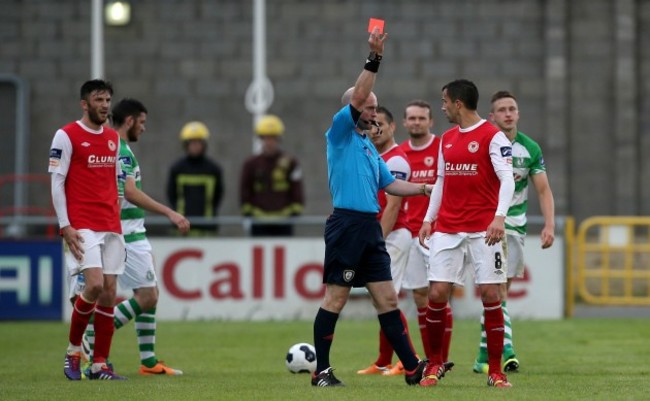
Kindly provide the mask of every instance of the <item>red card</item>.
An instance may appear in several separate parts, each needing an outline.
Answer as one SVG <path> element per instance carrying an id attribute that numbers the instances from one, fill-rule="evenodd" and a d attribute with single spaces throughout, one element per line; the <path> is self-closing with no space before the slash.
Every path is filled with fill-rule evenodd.
<path id="1" fill-rule="evenodd" d="M 371 18 L 370 17 L 368 28 L 368 32 L 371 33 L 376 28 L 378 28 L 380 34 L 384 33 L 383 32 L 384 26 L 385 21 L 381 19 Z"/>

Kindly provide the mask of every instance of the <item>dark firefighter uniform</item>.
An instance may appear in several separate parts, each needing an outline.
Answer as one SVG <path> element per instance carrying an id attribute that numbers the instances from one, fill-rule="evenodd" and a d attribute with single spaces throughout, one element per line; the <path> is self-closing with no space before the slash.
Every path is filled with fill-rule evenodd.
<path id="1" fill-rule="evenodd" d="M 187 155 L 175 162 L 170 169 L 167 187 L 167 196 L 172 207 L 178 212 L 189 218 L 196 217 L 212 218 L 216 216 L 223 196 L 223 175 L 221 166 L 205 155 L 209 133 L 207 128 L 202 122 L 189 122 L 182 128 L 180 137 Z M 217 229 L 217 224 L 198 224 L 192 223 L 191 235 L 195 235 L 215 233 Z"/>
<path id="2" fill-rule="evenodd" d="M 262 143 L 262 153 L 251 157 L 244 163 L 241 174 L 240 185 L 240 191 L 241 211 L 244 216 L 249 216 L 254 218 L 251 230 L 252 236 L 289 236 L 293 234 L 293 226 L 289 223 L 277 224 L 288 217 L 302 214 L 303 210 L 304 200 L 301 169 L 297 160 L 283 152 L 279 147 L 280 139 L 284 132 L 284 125 L 278 117 L 272 115 L 268 115 L 261 118 L 257 124 L 255 130 Z"/>

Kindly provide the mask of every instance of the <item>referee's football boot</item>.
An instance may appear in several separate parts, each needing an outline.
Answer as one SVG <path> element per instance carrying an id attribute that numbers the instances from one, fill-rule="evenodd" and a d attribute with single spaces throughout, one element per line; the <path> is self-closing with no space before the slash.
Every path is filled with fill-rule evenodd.
<path id="1" fill-rule="evenodd" d="M 333 386 L 344 386 L 344 384 L 334 376 L 332 367 L 330 367 L 317 374 L 313 372 L 311 382 L 312 386 L 326 387 Z"/>
<path id="2" fill-rule="evenodd" d="M 405 380 L 408 385 L 418 385 L 423 378 L 423 374 L 427 365 L 427 359 L 423 360 L 420 360 L 416 368 L 412 372 L 406 371 L 404 372 Z"/>

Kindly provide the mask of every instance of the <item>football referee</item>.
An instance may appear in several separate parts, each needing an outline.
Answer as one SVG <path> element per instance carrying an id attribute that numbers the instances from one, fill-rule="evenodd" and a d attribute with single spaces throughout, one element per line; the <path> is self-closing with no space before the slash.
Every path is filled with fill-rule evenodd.
<path id="1" fill-rule="evenodd" d="M 312 385 L 324 387 L 344 385 L 334 375 L 328 358 L 339 314 L 347 302 L 351 288 L 365 286 L 371 294 L 381 327 L 404 366 L 406 382 L 411 385 L 419 384 L 426 362 L 418 359 L 409 345 L 408 339 L 397 305 L 397 295 L 393 287 L 390 266 L 391 261 L 386 249 L 381 227 L 376 217 L 380 209 L 377 196 L 379 189 L 384 189 L 389 194 L 398 196 L 429 195 L 432 189 L 430 185 L 412 183 L 394 178 L 367 135 L 377 116 L 377 97 L 372 91 L 381 60 L 387 35 L 374 28 L 368 40 L 370 54 L 353 88 L 347 89 L 342 98 L 343 107 L 334 115 L 332 123 L 326 133 L 329 188 L 335 210 L 327 220 L 325 230 L 325 256 L 323 281 L 326 286 L 325 296 L 314 322 L 314 341 L 317 357 L 317 367 L 312 377 Z"/>

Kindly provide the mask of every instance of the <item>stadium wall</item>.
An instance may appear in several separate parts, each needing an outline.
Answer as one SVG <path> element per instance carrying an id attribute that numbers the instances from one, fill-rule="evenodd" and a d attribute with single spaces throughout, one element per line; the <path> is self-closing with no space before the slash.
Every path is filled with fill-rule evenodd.
<path id="1" fill-rule="evenodd" d="M 322 277 L 324 245 L 321 239 L 260 240 L 240 239 L 175 239 L 153 238 L 152 242 L 160 292 L 157 315 L 162 320 L 311 320 L 321 303 L 324 292 Z M 0 320 L 69 319 L 72 305 L 68 302 L 70 280 L 61 262 L 61 245 L 57 240 L 44 245 L 34 246 L 0 242 Z M 524 277 L 514 281 L 510 294 L 509 310 L 513 317 L 534 319 L 561 319 L 564 315 L 564 281 L 563 239 L 558 238 L 554 247 L 543 252 L 539 248 L 539 237 L 531 236 L 524 250 L 529 261 Z M 483 309 L 469 275 L 465 288 L 458 288 L 452 301 L 455 316 L 459 318 L 477 318 Z M 376 314 L 365 291 L 355 291 L 343 313 L 347 318 L 374 318 Z M 405 311 L 414 312 L 411 297 L 404 294 L 400 301 Z M 118 298 L 125 299 L 131 296 L 130 292 L 118 289 Z M 41 269 L 44 262 L 49 262 L 49 269 Z"/>
<path id="2" fill-rule="evenodd" d="M 286 125 L 285 148 L 300 158 L 305 171 L 308 215 L 329 213 L 323 134 L 339 104 L 340 93 L 354 82 L 367 52 L 365 27 L 368 17 L 383 17 L 390 36 L 376 89 L 380 102 L 400 117 L 405 103 L 416 97 L 433 103 L 436 134 L 449 127 L 439 109 L 439 88 L 449 80 L 464 76 L 475 81 L 481 90 L 480 113 L 487 116 L 489 95 L 497 89 L 509 89 L 518 96 L 522 115 L 520 129 L 538 139 L 544 150 L 559 215 L 574 215 L 578 221 L 592 215 L 648 214 L 650 210 L 650 186 L 644 184 L 650 174 L 650 159 L 641 156 L 650 146 L 650 98 L 641 94 L 650 92 L 650 2 L 635 0 L 460 0 L 451 2 L 416 0 L 397 2 L 388 0 L 332 1 L 302 0 L 267 0 L 267 67 L 277 95 L 269 111 L 282 117 Z M 167 167 L 182 153 L 177 134 L 186 120 L 203 119 L 212 131 L 208 152 L 223 165 L 226 175 L 226 194 L 221 214 L 238 214 L 238 170 L 251 149 L 251 116 L 244 107 L 244 93 L 252 78 L 252 1 L 235 0 L 133 0 L 133 21 L 125 27 L 105 27 L 106 77 L 115 83 L 116 98 L 127 96 L 141 98 L 150 110 L 147 133 L 134 149 L 141 163 L 146 191 L 163 200 Z M 29 173 L 45 173 L 49 143 L 56 128 L 80 116 L 78 88 L 90 73 L 90 1 L 71 0 L 0 0 L 0 73 L 19 76 L 29 83 Z M 0 148 L 1 159 L 13 160 L 12 147 Z M 48 203 L 48 199 L 35 192 L 31 204 Z M 8 123 L 2 131 L 3 140 L 14 134 Z M 407 138 L 402 128 L 397 134 L 399 142 Z"/>

